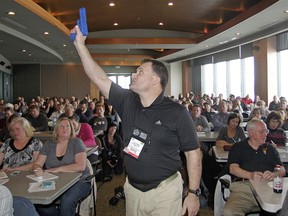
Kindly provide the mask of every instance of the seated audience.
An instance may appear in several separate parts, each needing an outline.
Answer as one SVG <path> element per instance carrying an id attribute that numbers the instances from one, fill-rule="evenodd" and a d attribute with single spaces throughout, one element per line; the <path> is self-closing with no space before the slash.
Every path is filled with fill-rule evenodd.
<path id="1" fill-rule="evenodd" d="M 65 117 L 70 118 L 68 117 L 73 117 L 75 109 L 74 108 L 72 104 L 66 104 L 65 106 L 64 113 L 63 113 L 58 117 L 60 118 Z"/>
<path id="2" fill-rule="evenodd" d="M 258 204 L 249 186 L 249 179 L 257 181 L 264 180 L 273 180 L 274 177 L 273 172 L 276 165 L 281 165 L 281 170 L 280 172 L 281 176 L 285 176 L 285 170 L 280 159 L 278 152 L 272 145 L 265 143 L 267 132 L 267 127 L 263 121 L 257 119 L 253 119 L 247 123 L 247 130 L 249 138 L 233 145 L 229 153 L 228 159 L 229 171 L 232 176 L 232 183 L 230 186 L 230 195 L 223 210 L 223 216 L 240 215 L 244 215 L 249 212 L 254 211 L 259 211 L 260 209 Z"/>
<path id="3" fill-rule="evenodd" d="M 3 185 L 0 184 L 0 215 L 7 216 L 13 216 L 13 200 L 12 195 L 9 189 Z"/>
<path id="4" fill-rule="evenodd" d="M 93 100 L 88 103 L 88 107 L 91 111 L 92 109 L 93 117 L 96 116 L 96 106 L 94 101 Z"/>
<path id="5" fill-rule="evenodd" d="M 73 125 L 73 129 L 74 127 L 76 137 L 82 140 L 84 143 L 86 147 L 92 147 L 96 146 L 96 144 L 94 136 L 93 131 L 90 125 L 86 123 L 79 123 L 79 116 L 75 114 L 74 113 L 73 117 L 69 117 Z"/>
<path id="6" fill-rule="evenodd" d="M 234 112 L 238 113 L 242 115 L 243 111 L 241 104 L 241 101 L 237 99 L 233 99 L 235 100 L 232 100 L 232 110 L 231 108 L 232 112 Z"/>
<path id="7" fill-rule="evenodd" d="M 100 138 L 102 138 L 106 130 L 107 130 L 108 122 L 105 116 L 104 117 L 105 109 L 104 104 L 99 103 L 97 104 L 96 105 L 96 116 L 92 118 L 89 122 L 93 130 L 94 134 L 94 136 L 96 136 Z"/>
<path id="8" fill-rule="evenodd" d="M 4 118 L 1 118 L 0 121 L 0 130 L 1 130 L 5 127 L 10 116 L 14 114 L 14 110 L 13 108 L 14 106 L 12 104 L 8 103 L 9 104 L 5 104 L 4 107 Z"/>
<path id="9" fill-rule="evenodd" d="M 81 101 L 78 107 L 79 108 L 75 110 L 75 114 L 77 114 L 80 118 L 79 122 L 82 123 L 88 123 L 91 119 L 93 116 L 93 111 L 90 109 L 88 109 L 88 102 L 84 100 L 82 101 Z"/>
<path id="10" fill-rule="evenodd" d="M 212 121 L 213 126 L 214 124 L 214 131 L 220 131 L 223 127 L 227 126 L 227 125 L 229 114 L 227 110 L 228 109 L 227 102 L 223 101 L 222 100 L 219 104 L 219 112 L 214 115 Z"/>
<path id="11" fill-rule="evenodd" d="M 261 109 L 257 107 L 253 109 L 248 120 L 249 121 L 252 119 L 257 118 L 255 119 L 259 119 L 261 120 L 266 121 L 266 117 L 264 117 L 261 113 Z"/>
<path id="12" fill-rule="evenodd" d="M 287 111 L 288 111 L 287 102 L 288 101 L 284 98 L 280 100 L 279 107 L 278 109 L 283 109 Z"/>
<path id="13" fill-rule="evenodd" d="M 211 108 L 214 110 L 217 111 L 219 110 L 220 98 L 218 97 L 214 97 L 213 101 L 214 100 L 213 106 L 212 104 Z"/>
<path id="14" fill-rule="evenodd" d="M 266 142 L 272 144 L 276 146 L 285 146 L 287 138 L 286 135 L 285 131 L 281 128 L 283 123 L 283 120 L 279 112 L 277 111 L 272 111 L 268 116 L 266 120 L 267 127 L 269 131 L 269 132 L 267 135 Z"/>
<path id="15" fill-rule="evenodd" d="M 284 111 L 286 110 L 281 109 L 279 110 L 278 110 L 281 114 L 283 121 L 282 129 L 284 130 L 288 130 L 288 112 Z"/>
<path id="16" fill-rule="evenodd" d="M 56 111 L 53 112 L 49 118 L 49 120 L 54 121 L 56 122 L 59 117 L 63 112 L 64 114 L 64 105 L 60 103 L 56 105 Z"/>
<path id="17" fill-rule="evenodd" d="M 201 106 L 199 104 L 195 104 L 192 109 L 192 118 L 194 122 L 195 126 L 197 132 L 209 132 L 211 131 L 210 126 L 205 116 L 201 115 Z"/>
<path id="18" fill-rule="evenodd" d="M 16 100 L 14 103 L 14 112 L 18 114 L 20 115 L 18 116 L 22 116 L 24 112 L 25 114 L 27 110 L 27 107 L 21 103 L 21 100 Z"/>
<path id="19" fill-rule="evenodd" d="M 280 107 L 280 105 L 278 97 L 275 95 L 274 97 L 273 95 L 273 100 L 269 103 L 269 107 L 267 108 L 271 111 L 274 110 L 278 110 Z"/>
<path id="20" fill-rule="evenodd" d="M 204 112 L 201 112 L 201 115 L 205 116 L 208 122 L 211 122 L 215 113 L 214 109 L 212 109 L 210 104 L 207 102 L 205 102 L 204 105 Z"/>
<path id="21" fill-rule="evenodd" d="M 241 99 L 241 102 L 249 106 L 251 104 L 253 104 L 253 101 L 250 97 L 248 93 L 246 96 Z"/>
<path id="22" fill-rule="evenodd" d="M 103 142 L 102 159 L 102 165 L 104 177 L 106 177 L 110 175 L 112 171 L 113 170 L 116 175 L 118 175 L 122 174 L 123 170 L 123 160 L 121 155 L 122 151 L 122 140 L 120 136 L 116 133 L 117 126 L 115 123 L 111 123 L 113 124 L 109 125 L 108 129 L 103 138 L 102 137 Z"/>
<path id="23" fill-rule="evenodd" d="M 113 106 L 109 104 L 106 102 L 104 105 L 105 107 L 104 111 L 105 109 L 104 115 L 106 118 L 109 124 L 110 123 L 116 123 L 114 124 L 118 125 L 117 132 L 119 129 L 119 125 L 121 121 L 120 117 L 116 111 L 113 107 Z"/>
<path id="24" fill-rule="evenodd" d="M 49 99 L 46 105 L 46 107 L 45 112 L 48 118 L 52 115 L 52 113 L 56 111 L 55 104 L 55 102 L 53 98 Z"/>
<path id="25" fill-rule="evenodd" d="M 31 124 L 35 129 L 36 132 L 45 131 L 49 130 L 48 129 L 48 118 L 44 114 L 40 112 L 40 108 L 36 105 L 31 105 L 29 109 L 29 114 L 26 116 L 25 117 Z"/>
<path id="26" fill-rule="evenodd" d="M 6 139 L 11 138 L 10 134 L 9 129 L 8 130 L 10 124 L 14 118 L 18 117 L 17 114 L 14 114 L 10 116 L 7 121 L 5 127 L 0 130 L 0 145 L 2 145 Z"/>
<path id="27" fill-rule="evenodd" d="M 86 164 L 86 148 L 82 140 L 75 137 L 75 133 L 71 121 L 67 118 L 63 117 L 58 120 L 53 132 L 53 140 L 48 140 L 40 151 L 39 155 L 33 166 L 33 170 L 37 176 L 41 176 L 44 171 L 53 173 L 66 172 L 82 172 L 82 175 L 79 181 L 69 188 L 60 198 L 60 207 L 58 207 L 53 203 L 49 205 L 36 205 L 37 210 L 40 215 L 75 215 L 77 201 L 85 197 L 90 193 L 91 187 L 91 182 L 85 179 L 90 175 L 89 170 Z"/>
<path id="28" fill-rule="evenodd" d="M 266 119 L 267 117 L 268 116 L 270 112 L 266 106 L 266 105 L 265 101 L 261 100 L 258 100 L 256 104 L 256 106 L 260 108 L 261 113 L 262 117 L 263 115 Z"/>
<path id="29" fill-rule="evenodd" d="M 216 146 L 223 147 L 226 145 L 231 145 L 241 141 L 245 139 L 246 137 L 243 128 L 240 126 L 241 120 L 240 114 L 236 113 L 231 113 L 228 118 L 228 122 L 227 126 L 223 127 L 220 131 L 216 140 Z"/>
<path id="30" fill-rule="evenodd" d="M 0 166 L 2 163 L 4 171 L 27 170 L 31 170 L 33 163 L 36 159 L 42 146 L 42 142 L 38 139 L 33 137 L 34 129 L 26 119 L 22 117 L 17 117 L 12 120 L 9 126 L 9 130 L 12 138 L 7 139 L 3 144 L 0 149 Z"/>

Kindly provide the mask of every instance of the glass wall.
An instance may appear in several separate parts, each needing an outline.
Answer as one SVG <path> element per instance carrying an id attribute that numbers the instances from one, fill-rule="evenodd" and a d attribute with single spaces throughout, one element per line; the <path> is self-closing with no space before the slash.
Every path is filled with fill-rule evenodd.
<path id="1" fill-rule="evenodd" d="M 234 94 L 236 96 L 244 97 L 249 93 L 250 98 L 254 98 L 254 58 L 252 57 L 241 59 L 236 59 L 228 61 L 224 61 L 213 64 L 206 64 L 201 67 L 201 93 L 211 95 L 209 94 L 213 93 L 217 96 L 221 93 L 224 98 L 228 98 L 230 94 Z"/>
<path id="2" fill-rule="evenodd" d="M 278 53 L 278 78 L 279 76 L 278 83 L 278 94 L 279 98 L 281 96 L 287 97 L 285 98 L 288 99 L 288 87 L 287 83 L 288 79 L 288 50 L 283 50 L 279 52 Z"/>
<path id="3" fill-rule="evenodd" d="M 131 82 L 131 75 L 109 75 L 108 73 L 108 77 L 115 83 L 121 86 L 122 88 L 129 89 L 129 86 Z"/>

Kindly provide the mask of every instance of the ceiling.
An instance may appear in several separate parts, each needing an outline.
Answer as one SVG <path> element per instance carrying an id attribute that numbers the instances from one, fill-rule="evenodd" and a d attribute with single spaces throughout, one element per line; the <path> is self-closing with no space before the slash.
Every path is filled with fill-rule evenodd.
<path id="1" fill-rule="evenodd" d="M 70 29 L 74 27 L 79 16 L 79 8 L 86 7 L 88 28 L 89 32 L 86 43 L 95 60 L 104 66 L 137 66 L 145 58 L 153 58 L 168 62 L 174 62 L 196 57 L 222 49 L 248 42 L 273 34 L 284 31 L 288 29 L 288 13 L 283 12 L 288 9 L 288 0 L 163 0 L 50 0 L 1 0 L 0 17 L 0 53 L 13 64 L 47 64 L 80 63 L 79 59 L 73 44 L 69 38 Z M 8 11 L 13 11 L 16 15 L 8 15 Z M 109 6 L 110 2 L 115 2 L 115 6 Z M 174 6 L 169 6 L 168 2 L 173 2 Z M 45 31 L 50 33 L 44 36 Z M 159 25 L 160 21 L 164 25 Z M 114 23 L 119 23 L 115 27 Z"/>

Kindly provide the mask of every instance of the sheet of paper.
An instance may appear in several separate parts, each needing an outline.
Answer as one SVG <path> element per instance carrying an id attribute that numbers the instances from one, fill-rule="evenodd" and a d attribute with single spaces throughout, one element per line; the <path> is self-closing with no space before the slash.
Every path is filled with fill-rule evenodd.
<path id="1" fill-rule="evenodd" d="M 48 172 L 44 172 L 42 176 L 37 176 L 33 174 L 34 175 L 27 175 L 27 177 L 35 181 L 39 182 L 55 179 L 59 177 L 55 175 Z"/>
<path id="2" fill-rule="evenodd" d="M 197 136 L 200 137 L 206 137 L 206 136 L 205 132 L 197 132 Z"/>
<path id="3" fill-rule="evenodd" d="M 28 190 L 28 192 L 32 193 L 35 192 L 46 191 L 55 190 L 56 186 L 55 188 L 55 181 L 51 181 L 52 183 L 51 187 L 48 188 L 42 187 L 43 182 L 36 182 L 30 183 Z"/>
<path id="4" fill-rule="evenodd" d="M 5 172 L 1 171 L 0 172 L 0 179 L 7 178 L 8 178 L 8 177 Z"/>
<path id="5" fill-rule="evenodd" d="M 2 185 L 9 181 L 8 177 L 7 179 L 0 179 L 0 185 Z"/>

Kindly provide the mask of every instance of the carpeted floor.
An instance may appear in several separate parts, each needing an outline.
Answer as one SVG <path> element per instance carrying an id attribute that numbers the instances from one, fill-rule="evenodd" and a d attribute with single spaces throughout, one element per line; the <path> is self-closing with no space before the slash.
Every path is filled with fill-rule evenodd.
<path id="1" fill-rule="evenodd" d="M 125 201 L 121 198 L 117 204 L 118 205 L 113 206 L 109 204 L 109 200 L 115 195 L 114 190 L 116 187 L 124 185 L 125 177 L 124 173 L 123 175 L 117 176 L 113 175 L 112 181 L 104 183 L 104 184 L 97 182 L 98 191 L 97 198 L 97 206 L 96 213 L 97 211 L 97 216 L 125 216 Z M 199 213 L 200 216 L 213 216 L 214 214 L 212 209 L 208 207 L 201 208 L 201 209 Z"/>

